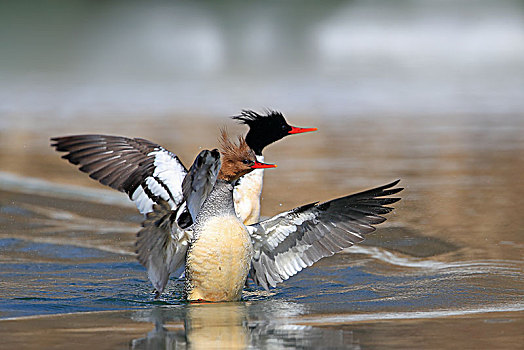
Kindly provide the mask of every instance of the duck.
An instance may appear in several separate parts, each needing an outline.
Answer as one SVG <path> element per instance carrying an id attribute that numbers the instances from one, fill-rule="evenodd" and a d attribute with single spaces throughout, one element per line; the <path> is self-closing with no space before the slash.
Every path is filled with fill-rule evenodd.
<path id="1" fill-rule="evenodd" d="M 249 129 L 245 137 L 245 141 L 255 154 L 257 161 L 264 162 L 264 157 L 262 152 L 264 148 L 273 143 L 282 139 L 287 136 L 316 131 L 318 128 L 310 127 L 298 127 L 289 125 L 281 112 L 274 110 L 267 110 L 265 114 L 260 114 L 252 110 L 242 110 L 241 114 L 231 117 L 242 124 L 248 125 Z M 263 182 L 264 169 L 256 169 L 240 178 L 234 190 L 234 201 L 236 213 L 243 220 L 244 224 L 249 225 L 258 222 L 260 218 L 260 204 Z"/>
<path id="2" fill-rule="evenodd" d="M 80 171 L 88 174 L 90 178 L 119 191 L 126 193 L 135 204 L 140 213 L 145 214 L 151 212 L 154 204 L 166 201 L 172 209 L 178 210 L 185 227 L 191 225 L 206 194 L 212 187 L 213 183 L 205 180 L 216 178 L 217 169 L 207 169 L 215 172 L 214 176 L 201 176 L 200 183 L 195 179 L 186 182 L 186 191 L 192 191 L 193 206 L 187 208 L 184 204 L 183 182 L 188 174 L 188 170 L 176 154 L 153 142 L 142 138 L 130 138 L 122 136 L 94 134 L 51 137 L 51 145 L 57 151 L 66 153 L 62 158 L 79 167 Z M 317 128 L 300 128 L 289 125 L 281 112 L 272 110 L 263 115 L 250 110 L 242 110 L 241 114 L 232 118 L 250 127 L 245 139 L 247 144 L 254 151 L 258 161 L 263 162 L 262 150 L 268 145 L 281 139 L 288 135 L 313 131 Z M 262 189 L 263 169 L 259 169 L 250 177 L 245 176 L 236 188 L 235 197 L 236 212 L 245 223 L 257 222 L 260 214 L 260 197 Z M 195 157 L 195 162 L 211 156 L 207 151 Z M 188 188 L 191 183 L 193 188 Z"/>
<path id="3" fill-rule="evenodd" d="M 387 220 L 382 215 L 390 212 L 394 209 L 388 205 L 399 201 L 400 197 L 388 197 L 404 189 L 396 186 L 400 179 L 381 186 L 321 203 L 315 202 L 298 207 L 247 226 L 236 214 L 234 206 L 234 187 L 240 178 L 255 170 L 275 166 L 259 162 L 254 152 L 241 136 L 235 144 L 222 131 L 220 156 L 217 150 L 210 151 L 208 166 L 213 163 L 220 169 L 212 189 L 203 203 L 193 224 L 185 230 L 183 236 L 174 236 L 178 232 L 176 219 L 177 215 L 165 200 L 154 205 L 152 212 L 148 213 L 137 236 L 137 252 L 140 262 L 147 265 L 152 257 L 163 257 L 165 266 L 174 266 L 169 258 L 185 259 L 185 273 L 184 296 L 190 301 L 208 301 L 215 302 L 240 300 L 248 277 L 257 285 L 268 290 L 325 257 L 330 256 L 364 240 L 364 236 L 376 230 L 375 226 Z M 198 173 L 200 165 L 196 163 L 193 172 Z M 163 292 L 157 289 L 157 297 Z"/>

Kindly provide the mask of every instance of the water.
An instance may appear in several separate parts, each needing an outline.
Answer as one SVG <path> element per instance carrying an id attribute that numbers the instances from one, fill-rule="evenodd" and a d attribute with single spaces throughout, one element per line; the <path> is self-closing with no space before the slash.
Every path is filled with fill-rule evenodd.
<path id="1" fill-rule="evenodd" d="M 253 286 L 245 290 L 243 302 L 210 304 L 189 304 L 182 300 L 182 281 L 172 280 L 162 298 L 155 301 L 145 271 L 133 257 L 133 244 L 142 219 L 123 194 L 105 189 L 59 158 L 48 145 L 48 137 L 98 127 L 77 119 L 74 126 L 42 123 L 39 130 L 15 129 L 0 134 L 0 242 L 0 334 L 7 348 L 61 348 L 80 347 L 149 349 L 156 348 L 294 348 L 399 348 L 414 347 L 426 349 L 486 347 L 513 349 L 522 345 L 524 320 L 523 221 L 520 209 L 524 192 L 521 176 L 524 166 L 524 121 L 518 117 L 485 117 L 436 118 L 423 121 L 413 118 L 350 118 L 325 121 L 289 116 L 294 124 L 320 127 L 316 133 L 288 138 L 270 147 L 265 157 L 280 166 L 266 174 L 262 215 L 268 215 L 316 200 L 324 200 L 401 178 L 405 189 L 395 211 L 365 243 L 321 261 L 267 293 Z M 202 145 L 213 145 L 219 126 L 228 123 L 233 133 L 244 129 L 220 118 L 188 120 L 172 115 L 162 121 L 177 128 L 166 131 L 162 124 L 148 125 L 146 120 L 122 125 L 118 119 L 105 122 L 103 132 L 148 137 L 176 152 L 187 165 Z"/>

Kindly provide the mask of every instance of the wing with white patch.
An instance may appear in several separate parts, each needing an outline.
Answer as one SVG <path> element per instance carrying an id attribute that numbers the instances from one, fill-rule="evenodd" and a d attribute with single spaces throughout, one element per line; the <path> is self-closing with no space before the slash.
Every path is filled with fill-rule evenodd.
<path id="1" fill-rule="evenodd" d="M 383 223 L 386 219 L 379 215 L 389 213 L 394 208 L 383 206 L 397 202 L 401 198 L 379 198 L 400 192 L 403 188 L 393 188 L 400 180 L 389 184 L 369 190 L 332 200 L 321 204 L 315 203 L 308 204 L 280 214 L 254 225 L 248 226 L 254 247 L 255 253 L 252 260 L 252 265 L 250 274 L 255 283 L 267 289 L 285 280 L 324 257 L 330 256 L 365 239 L 364 235 L 375 231 L 374 225 Z"/>
<path id="2" fill-rule="evenodd" d="M 214 186 L 221 164 L 219 151 L 215 149 L 211 151 L 207 150 L 201 151 L 193 163 L 182 184 L 184 198 L 191 216 L 194 221 L 204 201 Z"/>
<path id="3" fill-rule="evenodd" d="M 128 194 L 135 203 L 141 213 L 150 212 L 154 203 L 159 203 L 160 199 L 167 201 L 173 208 L 177 208 L 183 200 L 182 183 L 187 171 L 177 156 L 160 146 L 145 139 L 103 135 L 77 135 L 71 136 L 51 138 L 52 144 L 58 152 L 68 152 L 62 158 L 67 159 L 71 164 L 80 165 L 79 170 L 88 174 L 92 178 L 103 184 Z"/>
<path id="4" fill-rule="evenodd" d="M 184 204 L 177 210 L 171 210 L 170 205 L 166 201 L 160 200 L 160 203 L 153 206 L 153 211 L 147 214 L 146 218 L 142 225 L 144 227 L 137 233 L 136 251 L 138 261 L 147 269 L 149 279 L 157 291 L 156 296 L 158 297 L 163 291 L 168 281 L 171 274 L 181 270 L 185 265 L 185 257 L 189 242 L 192 238 L 193 232 L 189 229 L 183 230 L 177 223 L 181 213 L 186 209 Z"/>

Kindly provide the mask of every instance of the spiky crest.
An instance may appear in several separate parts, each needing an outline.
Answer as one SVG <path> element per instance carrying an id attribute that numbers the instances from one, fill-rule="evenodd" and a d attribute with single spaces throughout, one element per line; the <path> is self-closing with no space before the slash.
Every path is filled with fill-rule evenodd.
<path id="1" fill-rule="evenodd" d="M 222 165 L 218 177 L 228 182 L 232 182 L 253 170 L 251 167 L 255 164 L 256 159 L 255 155 L 242 136 L 238 136 L 238 144 L 231 141 L 225 128 L 221 129 L 220 145 L 220 149 L 222 156 Z"/>

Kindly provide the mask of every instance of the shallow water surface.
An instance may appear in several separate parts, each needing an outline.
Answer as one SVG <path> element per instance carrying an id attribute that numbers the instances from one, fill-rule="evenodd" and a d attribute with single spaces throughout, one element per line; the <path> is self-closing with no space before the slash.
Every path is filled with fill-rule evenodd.
<path id="1" fill-rule="evenodd" d="M 287 139 L 270 147 L 265 158 L 280 167 L 266 172 L 262 212 L 267 216 L 309 202 L 333 198 L 401 178 L 405 191 L 386 222 L 363 244 L 319 262 L 267 293 L 251 284 L 241 302 L 189 304 L 181 299 L 183 282 L 172 279 L 164 296 L 155 301 L 144 268 L 134 259 L 134 240 L 142 218 L 124 195 L 102 187 L 64 161 L 48 147 L 48 137 L 67 133 L 95 131 L 93 125 L 49 126 L 38 132 L 0 132 L 0 337 L 5 348 L 104 348 L 162 349 L 171 348 L 366 348 L 518 348 L 524 341 L 523 217 L 521 211 L 524 195 L 521 175 L 524 170 L 524 123 L 522 118 L 465 117 L 432 119 L 426 122 L 406 118 L 376 119 L 359 118 L 323 121 L 299 120 L 294 123 L 320 127 L 317 133 Z M 188 164 L 201 145 L 212 147 L 220 121 L 199 119 L 199 133 L 192 124 L 173 117 L 169 122 L 178 126 L 174 135 L 162 129 L 131 123 L 118 127 L 110 124 L 97 131 L 144 137 L 165 145 Z"/>

